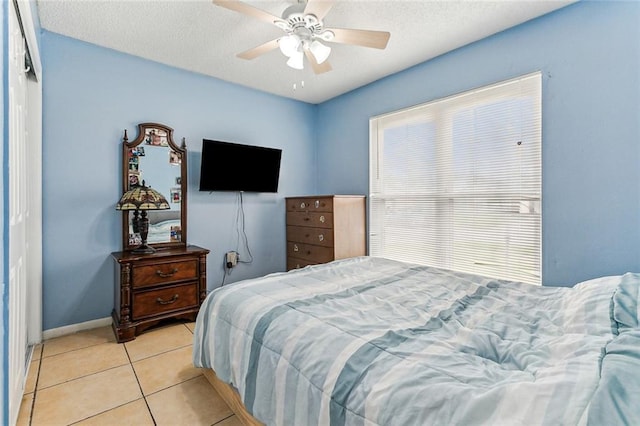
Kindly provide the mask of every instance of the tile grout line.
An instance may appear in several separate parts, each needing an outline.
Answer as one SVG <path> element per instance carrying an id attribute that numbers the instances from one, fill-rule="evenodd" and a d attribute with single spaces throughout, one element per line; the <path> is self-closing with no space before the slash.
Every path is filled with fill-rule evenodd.
<path id="1" fill-rule="evenodd" d="M 177 346 L 177 347 L 161 351 L 152 355 L 149 355 L 139 359 L 137 359 L 134 361 L 130 360 L 131 364 L 149 359 L 159 355 L 162 355 L 176 350 L 185 348 L 190 346 L 193 344 L 186 344 L 188 345 Z M 125 349 L 126 351 L 126 346 Z M 127 354 L 128 356 L 128 351 Z"/>
<path id="2" fill-rule="evenodd" d="M 93 414 L 85 418 L 81 419 L 80 419 L 69 424 L 69 426 L 75 425 L 85 421 L 92 418 L 102 415 L 108 412 L 124 406 L 133 402 L 138 401 L 136 400 L 132 400 L 134 401 L 129 401 L 111 408 L 104 411 Z"/>
<path id="3" fill-rule="evenodd" d="M 97 371 L 83 375 L 71 378 L 72 379 L 65 380 L 61 382 L 50 385 L 42 388 L 42 390 L 54 388 L 54 387 L 66 384 L 82 379 L 98 374 L 122 367 L 131 364 L 129 363 L 124 363 L 124 364 L 112 366 L 99 371 Z"/>
<path id="4" fill-rule="evenodd" d="M 234 414 L 232 410 L 232 414 L 216 422 L 209 426 L 214 426 L 219 424 L 235 416 L 235 412 Z"/>
<path id="5" fill-rule="evenodd" d="M 135 369 L 133 365 L 133 361 L 132 361 L 125 343 L 121 343 L 123 345 L 132 370 L 139 388 L 141 394 L 145 404 L 147 408 L 147 410 L 152 420 L 154 425 L 157 425 L 157 423 L 150 408 L 147 398 L 142 387 L 139 379 Z"/>
<path id="6" fill-rule="evenodd" d="M 188 382 L 193 381 L 200 378 L 200 377 L 204 375 L 201 374 L 200 375 L 193 377 L 171 385 L 161 389 L 155 391 L 145 396 L 145 398 L 148 396 L 153 396 L 159 393 L 175 387 L 178 386 L 182 385 Z"/>
<path id="7" fill-rule="evenodd" d="M 36 399 L 38 391 L 38 387 L 39 377 L 41 372 L 43 355 L 44 349 L 44 341 L 40 348 L 40 357 L 38 360 L 38 369 L 34 386 L 33 397 L 31 403 L 31 407 L 29 415 L 28 424 L 30 426 L 32 425 Z"/>
<path id="8" fill-rule="evenodd" d="M 112 341 L 104 341 L 106 342 L 102 342 L 76 348 L 61 352 L 50 355 L 44 356 L 44 354 L 41 355 L 41 358 L 52 358 L 70 353 L 94 347 L 99 345 L 108 343 L 112 343 Z M 43 344 L 43 349 L 44 347 L 44 342 Z"/>
<path id="9" fill-rule="evenodd" d="M 99 341 L 95 343 L 80 347 L 45 356 L 44 353 L 44 346 L 47 340 L 42 342 L 41 358 L 49 358 L 57 356 L 64 354 L 73 352 L 96 346 L 107 343 L 118 343 L 114 336 L 113 340 L 108 339 L 104 341 Z M 90 329 L 66 335 L 61 336 L 48 340 L 50 343 L 53 341 L 66 338 L 67 337 L 75 335 L 78 337 L 78 334 L 82 333 L 90 336 L 92 331 L 97 329 Z M 101 326 L 97 328 L 102 328 Z"/>

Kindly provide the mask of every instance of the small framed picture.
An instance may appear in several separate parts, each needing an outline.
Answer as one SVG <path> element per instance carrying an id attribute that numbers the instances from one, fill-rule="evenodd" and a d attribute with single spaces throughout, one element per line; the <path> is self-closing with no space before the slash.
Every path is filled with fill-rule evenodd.
<path id="1" fill-rule="evenodd" d="M 174 203 L 181 203 L 181 189 L 179 188 L 171 188 L 170 190 L 170 194 L 171 202 Z"/>
<path id="2" fill-rule="evenodd" d="M 176 226 L 171 226 L 170 231 L 170 239 L 172 242 L 181 241 L 181 226 L 179 225 L 174 225 Z"/>
<path id="3" fill-rule="evenodd" d="M 134 171 L 130 170 L 128 174 L 129 189 L 136 187 L 141 185 L 141 179 L 140 172 L 136 170 Z"/>
<path id="4" fill-rule="evenodd" d="M 145 142 L 147 145 L 158 146 L 168 146 L 167 132 L 161 129 L 150 128 L 145 130 Z"/>
<path id="5" fill-rule="evenodd" d="M 169 163 L 173 165 L 179 165 L 181 162 L 181 155 L 178 153 L 174 151 L 170 151 L 169 154 Z"/>
<path id="6" fill-rule="evenodd" d="M 134 157 L 129 158 L 129 170 L 132 171 L 138 171 L 139 169 L 139 160 L 137 156 L 132 156 Z"/>

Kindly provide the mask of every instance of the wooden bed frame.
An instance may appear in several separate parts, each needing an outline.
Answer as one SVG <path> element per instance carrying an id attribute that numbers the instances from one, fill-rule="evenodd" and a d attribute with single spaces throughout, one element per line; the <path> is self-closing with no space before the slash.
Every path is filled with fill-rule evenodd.
<path id="1" fill-rule="evenodd" d="M 246 410 L 240 397 L 236 390 L 232 388 L 229 384 L 225 383 L 220 380 L 212 369 L 203 368 L 203 373 L 212 386 L 235 414 L 242 424 L 246 426 L 263 426 L 265 425 L 256 419 Z"/>

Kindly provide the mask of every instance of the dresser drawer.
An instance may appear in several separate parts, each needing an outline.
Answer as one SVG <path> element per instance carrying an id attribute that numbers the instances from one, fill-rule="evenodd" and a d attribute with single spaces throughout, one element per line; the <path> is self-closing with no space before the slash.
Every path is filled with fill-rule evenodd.
<path id="1" fill-rule="evenodd" d="M 317 264 L 317 262 L 309 261 L 310 260 L 301 259 L 293 257 L 288 257 L 287 260 L 287 271 L 294 269 L 299 269 L 309 265 L 313 265 Z"/>
<path id="2" fill-rule="evenodd" d="M 333 228 L 333 214 L 324 212 L 288 212 L 286 218 L 286 225 L 325 228 Z"/>
<path id="3" fill-rule="evenodd" d="M 301 197 L 299 198 L 287 198 L 287 211 L 292 212 L 316 211 L 319 212 L 329 212 L 333 211 L 333 197 Z"/>
<path id="4" fill-rule="evenodd" d="M 297 242 L 328 247 L 333 247 L 334 241 L 333 234 L 333 230 L 325 228 L 317 228 L 294 226 L 287 226 L 287 241 Z"/>
<path id="5" fill-rule="evenodd" d="M 137 320 L 148 316 L 160 314 L 190 307 L 198 307 L 197 282 L 161 288 L 156 290 L 140 291 L 134 293 L 133 298 L 133 319 Z"/>
<path id="6" fill-rule="evenodd" d="M 196 279 L 198 276 L 198 263 L 197 259 L 190 259 L 181 261 L 162 263 L 158 263 L 151 265 L 147 265 L 133 266 L 132 275 L 132 286 L 136 288 L 159 284 L 172 282 L 189 279 Z"/>
<path id="7" fill-rule="evenodd" d="M 287 242 L 287 257 L 292 257 L 306 260 L 317 263 L 325 263 L 333 260 L 334 254 L 332 247 L 325 247 L 301 243 L 291 242 Z"/>

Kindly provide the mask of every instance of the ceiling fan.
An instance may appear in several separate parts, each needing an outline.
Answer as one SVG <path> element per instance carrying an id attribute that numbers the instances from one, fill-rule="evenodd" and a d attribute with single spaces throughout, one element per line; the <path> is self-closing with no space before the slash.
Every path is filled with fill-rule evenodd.
<path id="1" fill-rule="evenodd" d="M 284 55 L 288 57 L 287 65 L 296 69 L 303 69 L 303 57 L 307 59 L 316 75 L 332 70 L 332 68 L 327 59 L 331 51 L 330 47 L 321 42 L 339 43 L 381 49 L 385 48 L 390 36 L 390 32 L 353 29 L 325 28 L 323 20 L 333 5 L 333 0 L 302 0 L 284 10 L 281 18 L 272 14 L 237 0 L 213 0 L 213 4 L 247 15 L 265 22 L 273 24 L 284 31 L 285 35 L 243 52 L 236 55 L 241 58 L 250 60 L 270 51 L 279 48 Z"/>

